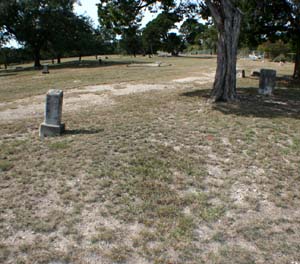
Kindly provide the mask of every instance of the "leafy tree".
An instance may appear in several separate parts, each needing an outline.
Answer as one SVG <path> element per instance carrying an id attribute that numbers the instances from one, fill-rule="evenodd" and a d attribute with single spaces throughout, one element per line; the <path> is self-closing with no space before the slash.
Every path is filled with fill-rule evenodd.
<path id="1" fill-rule="evenodd" d="M 142 1 L 134 0 L 123 0 L 117 1 L 105 0 L 101 0 L 99 4 L 97 4 L 98 8 L 99 23 L 103 29 L 106 29 L 115 33 L 122 36 L 121 46 L 127 53 L 135 55 L 138 51 L 138 46 L 136 41 L 140 40 L 139 39 L 138 34 L 138 30 L 142 17 L 140 11 L 144 6 Z"/>
<path id="2" fill-rule="evenodd" d="M 145 0 L 147 1 L 139 0 L 100 0 L 100 3 L 98 5 L 98 10 L 99 22 L 102 27 L 109 30 L 113 30 L 117 34 L 122 36 L 121 47 L 131 54 L 135 54 L 137 52 L 138 48 L 136 44 L 140 45 L 139 34 L 138 28 L 140 27 L 140 23 L 142 19 L 142 10 L 145 10 L 145 8 L 151 8 L 156 2 L 156 0 Z M 144 36 L 142 42 L 144 43 L 145 47 L 147 53 L 151 53 L 155 52 L 157 43 L 147 45 L 152 37 L 151 36 L 154 31 L 151 29 Z M 175 6 L 173 0 L 161 0 L 161 8 L 167 12 L 171 7 Z"/>
<path id="3" fill-rule="evenodd" d="M 182 38 L 175 33 L 169 33 L 164 43 L 163 44 L 163 50 L 172 54 L 172 56 L 178 56 L 179 52 L 183 51 L 184 47 L 185 47 Z"/>
<path id="4" fill-rule="evenodd" d="M 122 38 L 120 42 L 120 46 L 122 50 L 126 52 L 126 53 L 134 56 L 141 51 L 142 44 L 141 43 L 141 36 L 140 36 L 138 28 L 134 26 L 132 26 L 127 29 L 124 29 L 123 31 Z"/>
<path id="5" fill-rule="evenodd" d="M 200 37 L 201 37 L 202 45 L 204 49 L 208 49 L 212 51 L 214 53 L 216 53 L 217 49 L 218 35 L 216 27 L 212 24 L 213 25 L 207 24 L 209 25 L 206 25 L 204 30 Z"/>
<path id="6" fill-rule="evenodd" d="M 95 30 L 95 36 L 97 44 L 96 45 L 96 53 L 99 54 L 112 54 L 116 52 L 117 41 L 115 32 L 113 30 L 109 30 L 104 28 L 100 26 L 99 28 Z"/>
<path id="7" fill-rule="evenodd" d="M 79 57 L 80 62 L 81 61 L 81 57 L 85 55 L 90 55 L 95 52 L 96 44 L 96 40 L 95 33 L 90 20 L 88 17 L 80 16 L 79 17 L 75 16 L 72 22 L 72 26 L 70 28 L 70 42 L 71 40 L 70 46 L 72 50 L 74 50 Z"/>
<path id="8" fill-rule="evenodd" d="M 285 43 L 281 40 L 277 40 L 276 42 L 267 41 L 258 46 L 258 48 L 257 48 L 259 51 L 266 52 L 272 60 L 277 57 L 280 56 L 281 56 L 284 58 L 286 58 L 291 51 L 292 51 L 290 45 Z"/>
<path id="9" fill-rule="evenodd" d="M 286 44 L 290 42 L 296 54 L 295 59 L 295 64 L 293 76 L 296 80 L 300 78 L 300 0 L 274 0 L 270 1 L 266 0 L 250 0 L 248 1 L 243 1 L 240 6 L 244 13 L 241 34 L 241 45 L 244 47 L 254 48 L 263 43 L 276 43 L 275 45 L 269 45 L 269 47 L 273 46 L 275 48 L 279 45 L 277 41 L 281 40 Z"/>
<path id="10" fill-rule="evenodd" d="M 5 31 L 12 35 L 21 43 L 23 43 L 32 50 L 34 58 L 34 67 L 40 67 L 40 53 L 42 48 L 45 48 L 51 37 L 53 37 L 53 30 L 55 27 L 58 31 L 57 34 L 63 34 L 67 31 L 66 27 L 60 28 L 56 28 L 57 21 L 64 18 L 64 16 L 72 11 L 73 5 L 76 1 L 74 0 L 2 0 L 0 3 L 0 27 L 4 28 Z"/>
<path id="11" fill-rule="evenodd" d="M 212 16 L 219 35 L 218 42 L 218 56 L 216 76 L 211 96 L 216 101 L 220 100 L 227 101 L 236 100 L 237 96 L 236 91 L 236 67 L 237 49 L 240 30 L 241 16 L 242 18 L 241 12 L 238 6 L 238 0 L 205 0 L 200 3 L 202 12 L 209 10 Z M 121 34 L 122 28 L 127 27 L 132 23 L 138 23 L 141 19 L 141 11 L 146 7 L 150 6 L 155 3 L 159 2 L 163 10 L 168 12 L 175 7 L 174 1 L 168 0 L 157 1 L 151 0 L 100 0 L 98 7 L 99 20 L 101 25 L 104 25 L 108 28 L 117 27 Z M 192 9 L 188 7 L 184 11 L 188 12 Z"/>
<path id="12" fill-rule="evenodd" d="M 142 35 L 143 45 L 147 54 L 152 54 L 156 53 L 160 49 L 176 54 L 177 53 L 176 49 L 178 49 L 181 44 L 181 39 L 179 42 L 179 36 L 175 37 L 176 34 L 169 34 L 168 31 L 175 27 L 175 23 L 180 21 L 179 17 L 175 12 L 170 13 L 166 12 L 162 12 L 164 13 L 159 14 L 156 18 L 148 23 L 144 29 Z M 179 47 L 172 49 L 169 45 L 172 43 Z"/>
<path id="13" fill-rule="evenodd" d="M 206 28 L 207 27 L 203 24 L 198 22 L 198 20 L 194 18 L 187 18 L 189 19 L 185 20 L 183 24 L 181 25 L 179 33 L 180 32 L 183 36 L 184 40 L 189 44 L 191 45 L 195 45 L 196 44 L 201 45 L 201 33 L 202 35 Z"/>

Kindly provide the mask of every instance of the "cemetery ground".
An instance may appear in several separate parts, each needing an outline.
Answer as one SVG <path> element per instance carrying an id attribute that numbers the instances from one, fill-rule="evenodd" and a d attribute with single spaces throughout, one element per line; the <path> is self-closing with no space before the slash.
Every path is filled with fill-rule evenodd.
<path id="1" fill-rule="evenodd" d="M 0 254 L 0 263 L 161 263 L 165 264 L 232 263 L 300 263 L 300 85 L 292 83 L 286 76 L 292 73 L 292 64 L 279 65 L 275 63 L 244 60 L 238 60 L 239 68 L 246 70 L 246 78 L 238 80 L 240 102 L 211 104 L 207 101 L 216 65 L 215 57 L 187 58 L 135 58 L 110 56 L 99 66 L 92 61 L 96 58 L 84 58 L 81 64 L 70 61 L 60 66 L 50 65 L 50 74 L 44 75 L 23 65 L 23 70 L 0 70 Z M 43 119 L 45 93 L 52 88 L 64 90 L 63 120 L 66 124 L 66 133 L 60 137 L 39 139 L 38 128 Z M 277 86 L 272 97 L 257 96 L 258 78 L 249 76 L 251 69 L 276 68 L 278 77 Z M 160 67 L 149 67 L 143 64 L 159 60 L 165 64 Z M 140 63 L 140 67 L 127 67 L 131 60 Z"/>

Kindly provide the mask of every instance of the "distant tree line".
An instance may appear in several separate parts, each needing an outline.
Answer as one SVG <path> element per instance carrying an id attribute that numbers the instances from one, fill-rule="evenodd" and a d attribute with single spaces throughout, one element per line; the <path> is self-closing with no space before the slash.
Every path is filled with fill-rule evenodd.
<path id="1" fill-rule="evenodd" d="M 73 6 L 76 1 L 72 0 L 0 0 L 0 49 L 0 63 L 7 65 L 8 63 L 30 59 L 29 56 L 34 60 L 34 66 L 37 68 L 42 67 L 40 62 L 42 58 L 56 59 L 59 64 L 63 56 L 76 56 L 81 57 L 87 55 L 110 52 L 114 43 L 105 40 L 105 34 L 98 29 L 94 29 L 90 20 L 88 17 L 76 15 L 73 10 Z M 10 38 L 16 39 L 23 47 L 19 50 L 3 48 Z"/>
<path id="2" fill-rule="evenodd" d="M 208 50 L 216 54 L 221 29 L 217 27 L 216 20 L 212 18 L 212 11 L 216 11 L 223 7 L 222 1 L 213 1 L 205 0 L 196 2 L 192 1 L 178 2 L 171 0 L 100 0 L 97 5 L 100 25 L 97 29 L 94 28 L 89 17 L 76 15 L 74 11 L 75 0 L 0 0 L 0 63 L 4 64 L 33 59 L 35 68 L 41 67 L 41 58 L 54 59 L 59 63 L 62 57 L 69 56 L 81 56 L 110 53 L 123 53 L 135 56 L 137 54 L 150 55 L 155 54 L 159 51 L 164 51 L 176 56 L 181 52 L 193 52 L 201 50 Z M 267 52 L 271 59 L 294 59 L 295 63 L 294 77 L 299 79 L 300 57 L 300 0 L 275 0 L 271 1 L 263 0 L 225 0 L 224 5 L 241 10 L 242 15 L 240 36 L 238 44 L 238 48 Z M 155 13 L 159 10 L 158 15 L 143 28 L 140 27 L 145 8 Z M 3 47 L 13 37 L 23 47 L 18 51 Z M 179 28 L 178 23 L 182 24 Z"/>

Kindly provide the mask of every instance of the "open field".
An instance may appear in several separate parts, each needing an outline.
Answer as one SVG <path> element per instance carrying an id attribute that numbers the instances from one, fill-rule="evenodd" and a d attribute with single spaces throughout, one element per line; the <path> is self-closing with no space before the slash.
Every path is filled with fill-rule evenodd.
<path id="1" fill-rule="evenodd" d="M 78 263 L 198 264 L 257 263 L 296 264 L 300 261 L 300 84 L 292 84 L 285 76 L 291 75 L 293 66 L 241 60 L 237 63 L 249 76 L 251 69 L 272 68 L 278 71 L 278 86 L 273 97 L 257 96 L 258 78 L 238 79 L 240 103 L 211 105 L 207 100 L 213 79 L 216 62 L 215 57 L 189 58 L 135 58 L 110 56 L 104 65 L 97 65 L 94 58 L 84 58 L 83 66 L 70 62 L 60 66 L 50 65 L 50 75 L 29 69 L 0 71 L 0 263 L 48 263 L 53 264 Z M 52 88 L 64 89 L 63 119 L 68 131 L 61 137 L 38 140 L 38 128 L 43 119 L 45 93 Z M 142 64 L 157 61 L 173 65 L 162 67 L 147 67 Z M 140 63 L 142 67 L 126 67 L 132 61 Z"/>

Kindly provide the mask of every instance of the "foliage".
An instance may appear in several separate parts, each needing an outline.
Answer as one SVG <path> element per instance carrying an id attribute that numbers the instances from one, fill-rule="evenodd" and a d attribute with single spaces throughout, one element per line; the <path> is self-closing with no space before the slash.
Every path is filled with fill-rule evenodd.
<path id="1" fill-rule="evenodd" d="M 172 12 L 164 12 L 159 14 L 156 18 L 147 24 L 143 31 L 142 36 L 142 40 L 144 49 L 147 54 L 154 54 L 160 49 L 176 53 L 176 49 L 182 44 L 178 43 L 179 38 L 180 37 L 168 34 L 171 29 L 175 27 L 175 23 L 180 21 L 180 17 L 176 13 Z M 174 46 L 174 48 L 170 47 L 173 42 L 177 47 Z"/>
<path id="2" fill-rule="evenodd" d="M 174 56 L 178 56 L 179 52 L 183 51 L 185 47 L 181 37 L 179 36 L 175 33 L 169 33 L 166 40 L 165 41 L 163 45 L 163 50 L 170 53 Z"/>
<path id="3" fill-rule="evenodd" d="M 51 43 L 53 47 L 57 48 L 61 45 L 62 49 L 66 48 L 65 42 L 62 40 L 67 39 L 69 22 L 74 18 L 73 9 L 74 0 L 46 0 L 42 1 L 34 0 L 25 0 L 13 1 L 3 0 L 0 4 L 0 25 L 6 34 L 8 33 L 14 36 L 18 42 L 25 44 L 25 46 L 31 49 L 35 60 L 35 66 L 40 67 L 40 53 L 42 48 L 46 48 Z"/>
<path id="4" fill-rule="evenodd" d="M 289 55 L 287 54 L 292 52 L 291 47 L 290 45 L 285 43 L 281 40 L 277 40 L 279 41 L 273 42 L 269 41 L 265 42 L 258 46 L 258 50 L 266 53 L 267 55 L 270 59 L 275 59 L 273 58 L 277 57 L 282 54 L 284 56 L 285 56 Z"/>
<path id="5" fill-rule="evenodd" d="M 17 49 L 4 47 L 5 48 L 0 49 L 0 65 L 2 64 L 6 67 L 13 63 L 22 63 L 32 60 L 31 55 L 29 50 L 24 48 Z"/>
<path id="6" fill-rule="evenodd" d="M 198 20 L 194 18 L 187 18 L 183 23 L 180 28 L 180 31 L 178 31 L 182 34 L 185 41 L 187 43 L 190 45 L 194 45 L 196 44 L 201 45 L 201 36 L 204 31 L 205 31 L 206 27 L 207 26 L 199 22 L 198 21 Z"/>
<path id="7" fill-rule="evenodd" d="M 142 2 L 133 0 L 112 1 L 108 0 L 101 0 L 98 5 L 98 10 L 99 22 L 103 30 L 107 30 L 114 33 L 122 36 L 122 40 L 120 44 L 121 48 L 128 54 L 136 54 L 139 47 L 137 45 L 139 23 L 141 22 L 142 16 L 140 10 Z"/>
<path id="8" fill-rule="evenodd" d="M 218 34 L 215 25 L 206 25 L 206 26 L 202 34 L 201 33 L 201 38 L 202 46 L 204 49 L 208 49 L 216 53 L 217 48 Z"/>
<path id="9" fill-rule="evenodd" d="M 123 31 L 123 36 L 121 41 L 120 42 L 120 48 L 127 54 L 134 55 L 134 56 L 141 51 L 141 45 L 142 47 L 141 41 L 142 43 L 141 38 L 137 27 L 131 27 Z"/>
<path id="10" fill-rule="evenodd" d="M 98 10 L 99 22 L 102 28 L 113 31 L 122 37 L 121 48 L 130 54 L 135 54 L 139 51 L 141 47 L 137 47 L 137 45 L 143 43 L 144 48 L 146 53 L 154 53 L 157 49 L 157 38 L 160 34 L 155 32 L 156 30 L 152 28 L 157 26 L 151 26 L 151 27 L 143 38 L 142 43 L 140 40 L 138 28 L 140 27 L 140 23 L 142 19 L 142 11 L 146 9 L 153 10 L 156 2 L 155 0 L 148 0 L 144 1 L 140 0 L 122 0 L 118 1 L 110 0 L 101 0 L 98 6 Z M 162 0 L 159 7 L 160 7 L 167 13 L 171 8 L 175 6 L 173 0 Z M 155 33 L 155 40 L 151 43 L 149 42 L 152 38 L 152 33 Z M 165 15 L 159 19 L 165 20 Z"/>
<path id="11" fill-rule="evenodd" d="M 244 17 L 247 22 L 247 27 L 244 26 L 244 38 L 252 39 L 255 35 L 255 42 L 251 42 L 254 44 L 259 44 L 268 40 L 274 42 L 280 39 L 286 42 L 290 42 L 296 52 L 296 56 L 294 72 L 294 78 L 300 78 L 300 0 L 276 0 L 272 1 L 262 0 L 252 0 L 248 2 Z"/>
<path id="12" fill-rule="evenodd" d="M 96 48 L 96 53 L 99 54 L 112 54 L 116 52 L 116 48 L 117 44 L 116 35 L 114 31 L 112 30 L 107 29 L 100 26 L 100 27 L 95 30 Z"/>

